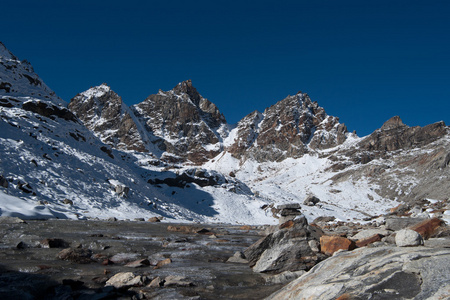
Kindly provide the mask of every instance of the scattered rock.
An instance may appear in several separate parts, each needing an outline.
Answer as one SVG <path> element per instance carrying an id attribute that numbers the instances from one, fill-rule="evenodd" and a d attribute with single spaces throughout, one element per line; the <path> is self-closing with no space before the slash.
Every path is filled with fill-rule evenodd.
<path id="1" fill-rule="evenodd" d="M 238 251 L 237 250 L 234 255 L 227 260 L 227 262 L 232 263 L 248 263 L 248 261 L 245 257 L 245 256 L 242 252 Z"/>
<path id="2" fill-rule="evenodd" d="M 0 216 L 0 224 L 13 224 L 26 223 L 25 221 L 17 217 L 4 216 Z"/>
<path id="3" fill-rule="evenodd" d="M 165 259 L 161 261 L 158 262 L 154 268 L 154 269 L 158 269 L 165 265 L 171 264 L 172 262 L 173 261 L 169 258 Z"/>
<path id="4" fill-rule="evenodd" d="M 111 277 L 106 283 L 106 286 L 112 286 L 118 289 L 128 288 L 134 286 L 143 286 L 145 282 L 146 278 L 143 277 L 145 276 L 135 275 L 131 272 L 120 272 Z"/>
<path id="5" fill-rule="evenodd" d="M 164 284 L 164 280 L 163 280 L 159 277 L 157 277 L 153 279 L 147 286 L 148 287 L 162 287 Z"/>
<path id="6" fill-rule="evenodd" d="M 194 283 L 190 281 L 188 281 L 186 277 L 174 275 L 170 275 L 165 278 L 164 287 L 168 287 L 173 286 L 183 287 L 194 286 Z"/>
<path id="7" fill-rule="evenodd" d="M 377 234 L 382 236 L 383 237 L 390 235 L 393 232 L 379 228 L 371 228 L 369 229 L 365 229 L 360 231 L 356 234 L 351 237 L 352 240 L 363 240 L 372 237 Z"/>
<path id="8" fill-rule="evenodd" d="M 325 236 L 320 237 L 320 242 L 321 252 L 325 254 L 330 256 L 334 254 L 336 251 L 341 250 L 352 250 L 356 248 L 356 243 L 344 237 L 336 236 L 327 236 L 323 235 Z"/>
<path id="9" fill-rule="evenodd" d="M 69 247 L 69 243 L 68 243 L 62 239 L 52 238 L 48 238 L 50 239 L 45 239 L 41 241 L 40 242 L 41 247 L 44 248 L 65 248 Z"/>
<path id="10" fill-rule="evenodd" d="M 395 217 L 393 218 L 388 218 L 387 217 L 385 226 L 387 230 L 397 231 L 417 224 L 427 219 L 422 218 L 403 218 Z"/>
<path id="11" fill-rule="evenodd" d="M 312 224 L 316 224 L 323 223 L 331 222 L 335 221 L 335 217 L 331 216 L 320 216 L 313 220 Z"/>
<path id="12" fill-rule="evenodd" d="M 138 259 L 139 255 L 140 254 L 132 253 L 120 253 L 113 255 L 110 259 L 113 263 L 118 264 L 125 264 L 129 262 L 135 261 Z"/>
<path id="13" fill-rule="evenodd" d="M 290 271 L 286 271 L 279 274 L 273 275 L 263 275 L 264 278 L 266 282 L 266 284 L 285 284 L 292 281 L 293 280 L 298 278 L 307 272 L 305 270 L 301 270 L 299 271 L 292 272 Z"/>
<path id="14" fill-rule="evenodd" d="M 73 205 L 73 201 L 68 199 L 64 199 L 63 202 L 65 204 L 73 206 L 71 205 Z"/>
<path id="15" fill-rule="evenodd" d="M 424 239 L 428 239 L 433 236 L 444 223 L 441 219 L 435 218 L 431 219 L 428 219 L 410 227 L 410 229 L 411 229 L 419 233 L 423 238 Z"/>
<path id="16" fill-rule="evenodd" d="M 380 234 L 376 234 L 370 237 L 364 238 L 356 241 L 356 246 L 359 247 L 364 247 L 368 245 L 382 240 L 382 236 Z"/>
<path id="17" fill-rule="evenodd" d="M 320 200 L 320 199 L 313 195 L 309 195 L 304 201 L 303 204 L 309 206 L 314 206 L 321 201 Z"/>
<path id="18" fill-rule="evenodd" d="M 409 229 L 403 229 L 395 233 L 397 234 L 396 235 L 395 240 L 397 246 L 401 247 L 416 246 L 423 245 L 423 239 L 421 235 L 417 232 L 413 230 Z"/>
<path id="19" fill-rule="evenodd" d="M 59 252 L 57 256 L 59 259 L 71 261 L 71 262 L 83 264 L 92 262 L 91 255 L 92 255 L 92 251 L 87 249 L 73 248 L 66 248 L 68 249 L 64 249 L 60 252 Z"/>
<path id="20" fill-rule="evenodd" d="M 127 267 L 136 268 L 145 266 L 149 266 L 150 264 L 149 260 L 147 259 L 143 259 L 139 260 L 127 263 L 127 264 L 124 265 Z"/>

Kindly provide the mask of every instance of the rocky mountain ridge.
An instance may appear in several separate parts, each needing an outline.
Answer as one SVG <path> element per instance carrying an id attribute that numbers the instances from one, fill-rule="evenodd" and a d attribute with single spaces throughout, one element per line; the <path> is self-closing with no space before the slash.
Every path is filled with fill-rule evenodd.
<path id="1" fill-rule="evenodd" d="M 190 80 L 182 82 L 169 91 L 160 91 L 138 104 L 127 107 L 118 94 L 105 84 L 92 88 L 75 96 L 68 105 L 54 94 L 32 70 L 28 63 L 21 62 L 3 47 L 0 68 L 2 86 L 9 88 L 0 89 L 2 132 L 0 143 L 4 154 L 0 174 L 6 183 L 5 193 L 31 201 L 41 200 L 56 204 L 51 208 L 81 217 L 106 216 L 106 207 L 124 216 L 137 215 L 159 216 L 190 221 L 272 223 L 277 221 L 268 205 L 302 202 L 311 195 L 319 199 L 302 210 L 309 220 L 328 213 L 340 220 L 365 218 L 378 215 L 402 202 L 420 201 L 424 198 L 445 200 L 450 183 L 449 128 L 442 122 L 422 127 L 407 127 L 398 116 L 388 121 L 371 135 L 361 138 L 349 132 L 337 117 L 330 116 L 306 94 L 301 92 L 283 99 L 261 113 L 256 111 L 246 116 L 234 127 L 228 124 L 216 105 L 201 96 Z M 60 205 L 63 200 L 74 205 L 70 207 Z M 27 76 L 40 81 L 29 81 Z"/>

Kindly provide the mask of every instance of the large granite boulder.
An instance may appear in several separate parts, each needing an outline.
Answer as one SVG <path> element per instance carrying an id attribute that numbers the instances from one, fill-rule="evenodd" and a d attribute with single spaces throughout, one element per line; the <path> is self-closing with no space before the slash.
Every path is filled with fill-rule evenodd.
<path id="1" fill-rule="evenodd" d="M 309 270 L 318 262 L 326 258 L 324 254 L 313 250 L 310 245 L 309 241 L 313 240 L 318 241 L 323 233 L 318 227 L 308 225 L 306 218 L 302 216 L 303 217 L 293 220 L 293 225 L 288 228 L 285 227 L 274 232 L 259 240 L 244 251 L 245 256 L 253 270 L 257 272 L 275 274 L 281 273 L 287 271 Z"/>
<path id="2" fill-rule="evenodd" d="M 341 252 L 313 267 L 310 271 L 267 298 L 268 299 L 319 299 L 324 300 L 341 299 L 450 299 L 450 250 L 446 248 L 406 247 L 386 247 L 370 248 L 366 247 L 357 249 L 350 252 Z"/>

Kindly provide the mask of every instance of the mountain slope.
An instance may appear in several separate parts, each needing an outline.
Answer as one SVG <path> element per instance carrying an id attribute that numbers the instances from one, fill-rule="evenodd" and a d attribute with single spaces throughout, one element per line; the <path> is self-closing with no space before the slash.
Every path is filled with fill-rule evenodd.
<path id="1" fill-rule="evenodd" d="M 0 90 L 0 174 L 0 215 L 19 216 L 29 218 L 43 218 L 51 216 L 59 218 L 104 218 L 115 217 L 121 219 L 148 218 L 153 216 L 164 217 L 168 221 L 224 222 L 235 223 L 241 220 L 249 220 L 253 223 L 266 223 L 267 218 L 265 212 L 259 209 L 266 201 L 255 198 L 244 184 L 232 178 L 213 172 L 184 169 L 172 169 L 146 152 L 133 152 L 116 150 L 106 145 L 95 135 L 99 132 L 91 132 L 83 124 L 45 84 L 35 85 L 22 80 L 25 73 L 33 78 L 39 78 L 30 68 L 15 60 L 15 69 L 8 68 L 7 64 L 0 64 L 1 82 L 8 80 L 10 91 Z M 179 186 L 150 183 L 158 181 L 176 181 L 177 178 L 190 179 L 192 183 Z M 210 178 L 214 178 L 205 185 L 201 182 Z M 10 58 L 0 57 L 2 62 Z M 33 95 L 27 95 L 27 91 L 33 91 Z M 113 111 L 128 112 L 122 109 Z M 14 69 L 14 75 L 8 74 Z"/>
<path id="2" fill-rule="evenodd" d="M 450 185 L 450 130 L 442 121 L 423 127 L 408 127 L 397 117 L 392 118 L 372 134 L 361 138 L 347 131 L 346 127 L 303 93 L 286 97 L 261 113 L 256 111 L 248 115 L 232 128 L 214 104 L 202 97 L 189 81 L 182 82 L 169 91 L 150 96 L 143 102 L 128 108 L 119 96 L 104 84 L 90 89 L 74 97 L 69 106 L 44 84 L 28 63 L 19 61 L 1 43 L 0 52 L 0 152 L 0 214 L 42 218 L 50 216 L 64 218 L 117 217 L 123 219 L 163 217 L 170 221 L 216 222 L 258 224 L 277 223 L 277 204 L 300 203 L 308 196 L 318 196 L 319 203 L 302 205 L 302 210 L 310 221 L 321 216 L 332 216 L 339 220 L 367 220 L 386 213 L 402 202 L 410 208 L 427 197 L 447 204 Z M 441 210 L 420 212 L 422 216 L 443 214 Z"/>

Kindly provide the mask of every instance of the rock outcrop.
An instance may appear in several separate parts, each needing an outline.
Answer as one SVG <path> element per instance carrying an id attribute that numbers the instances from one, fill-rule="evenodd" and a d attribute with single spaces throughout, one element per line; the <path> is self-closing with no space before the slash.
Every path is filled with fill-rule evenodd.
<path id="1" fill-rule="evenodd" d="M 77 115 L 87 128 L 93 132 L 105 143 L 121 150 L 133 150 L 143 152 L 148 152 L 149 137 L 140 129 L 140 125 L 135 121 L 132 113 L 123 102 L 121 97 L 117 94 L 106 84 L 103 84 L 92 88 L 75 96 L 69 103 L 68 108 Z"/>
<path id="2" fill-rule="evenodd" d="M 375 248 L 360 248 L 350 252 L 341 252 L 318 264 L 303 276 L 295 280 L 279 291 L 271 295 L 268 299 L 375 299 L 449 299 L 450 293 L 450 249 L 443 248 L 409 247 L 394 247 L 386 246 Z"/>
<path id="3" fill-rule="evenodd" d="M 289 96 L 266 109 L 263 114 L 256 112 L 251 113 L 238 123 L 237 134 L 232 145 L 226 149 L 236 157 L 251 157 L 261 162 L 266 161 L 281 161 L 288 157 L 300 157 L 308 152 L 308 148 L 315 149 L 324 149 L 336 146 L 344 142 L 346 138 L 347 129 L 345 125 L 339 123 L 339 119 L 326 114 L 323 108 L 318 105 L 317 102 L 313 102 L 307 94 L 300 92 L 293 96 Z"/>
<path id="4" fill-rule="evenodd" d="M 430 143 L 447 134 L 446 126 L 444 122 L 439 122 L 422 127 L 417 126 L 413 127 L 409 127 L 403 123 L 399 116 L 395 116 L 384 123 L 382 127 L 374 132 L 358 144 L 362 149 L 372 151 L 379 151 L 383 152 L 388 151 L 393 151 L 401 149 L 410 149 L 416 147 L 421 147 Z"/>
<path id="5" fill-rule="evenodd" d="M 225 118 L 214 104 L 201 96 L 192 84 L 191 79 L 180 83 L 171 90 L 166 92 L 161 91 L 157 94 L 148 96 L 146 100 L 132 107 L 134 112 L 145 126 L 146 130 L 163 140 L 163 147 L 167 154 L 162 159 L 174 162 L 182 162 L 188 160 L 195 164 L 200 164 L 215 156 L 222 150 L 220 142 L 227 133 L 227 127 Z"/>
<path id="6" fill-rule="evenodd" d="M 290 271 L 308 270 L 313 267 L 316 263 L 326 258 L 326 256 L 312 249 L 309 242 L 313 240 L 318 241 L 323 233 L 318 227 L 308 225 L 307 219 L 303 216 L 294 220 L 291 227 L 279 229 L 256 242 L 244 251 L 245 258 L 249 261 L 249 264 L 255 272 L 274 274 L 278 274 L 283 272 Z"/>

